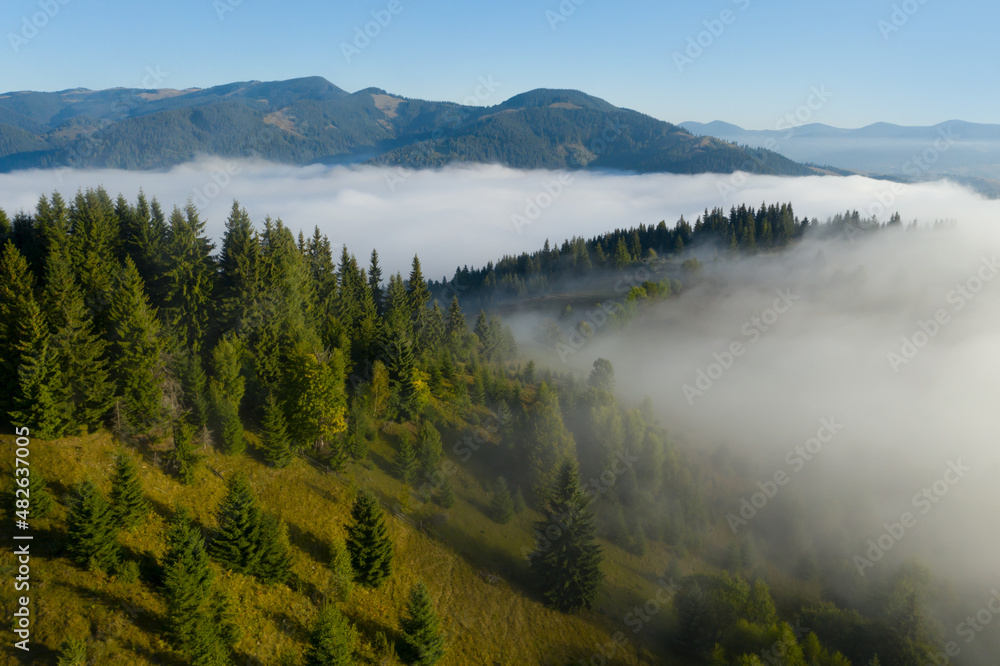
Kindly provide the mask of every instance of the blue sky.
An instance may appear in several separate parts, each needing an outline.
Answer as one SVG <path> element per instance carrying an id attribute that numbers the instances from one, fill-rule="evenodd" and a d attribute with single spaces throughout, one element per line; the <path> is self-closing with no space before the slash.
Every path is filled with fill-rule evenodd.
<path id="1" fill-rule="evenodd" d="M 716 0 L 699 3 L 590 0 L 471 0 L 463 3 L 426 0 L 307 1 L 279 3 L 260 0 L 173 0 L 168 3 L 140 3 L 121 0 L 6 0 L 0 10 L 0 90 L 130 87 L 203 87 L 241 80 L 273 80 L 318 74 L 350 92 L 373 85 L 408 97 L 460 101 L 475 96 L 481 78 L 500 84 L 490 95 L 480 86 L 481 103 L 492 104 L 536 87 L 575 88 L 671 122 L 724 120 L 754 129 L 773 129 L 784 116 L 812 101 L 807 120 L 854 128 L 880 120 L 903 124 L 931 124 L 955 118 L 976 122 L 1000 122 L 1000 89 L 995 85 L 1000 56 L 995 39 L 1000 7 L 987 1 L 959 0 Z M 810 99 L 814 88 L 829 92 L 829 100 Z M 375 37 L 352 43 L 365 26 Z M 358 49 L 345 57 L 343 43 Z M 380 13 L 385 26 L 372 23 Z"/>

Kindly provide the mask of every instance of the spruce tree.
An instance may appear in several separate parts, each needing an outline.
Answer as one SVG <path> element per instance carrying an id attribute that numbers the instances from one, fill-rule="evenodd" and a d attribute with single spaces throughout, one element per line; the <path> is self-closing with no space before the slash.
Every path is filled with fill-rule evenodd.
<path id="1" fill-rule="evenodd" d="M 229 479 L 226 496 L 217 509 L 218 531 L 215 537 L 208 545 L 208 551 L 211 557 L 227 568 L 239 573 L 255 573 L 261 554 L 261 513 L 256 496 L 245 474 L 238 472 Z"/>
<path id="2" fill-rule="evenodd" d="M 110 572 L 120 558 L 117 530 L 111 508 L 101 492 L 92 481 L 86 480 L 75 487 L 71 502 L 70 514 L 68 518 L 68 550 L 72 558 L 81 566 L 91 569 Z"/>
<path id="3" fill-rule="evenodd" d="M 123 451 L 117 455 L 110 497 L 113 517 L 119 527 L 128 530 L 132 530 L 142 524 L 149 510 L 149 505 L 144 495 L 137 467 L 131 455 Z"/>
<path id="4" fill-rule="evenodd" d="M 357 632 L 346 617 L 334 607 L 328 605 L 321 608 L 312 628 L 305 654 L 305 666 L 350 666 L 355 664 L 354 653 L 357 647 Z"/>
<path id="5" fill-rule="evenodd" d="M 413 259 L 411 271 L 407 284 L 407 291 L 409 304 L 410 318 L 413 334 L 413 339 L 419 341 L 423 345 L 430 312 L 428 308 L 431 298 L 431 294 L 426 281 L 422 274 L 421 265 L 416 254 Z"/>
<path id="6" fill-rule="evenodd" d="M 186 421 L 181 420 L 174 423 L 173 428 L 173 449 L 171 457 L 179 478 L 183 484 L 189 484 L 193 481 L 196 468 L 201 456 L 196 452 L 193 440 L 193 427 Z"/>
<path id="7" fill-rule="evenodd" d="M 400 655 L 406 663 L 418 666 L 432 666 L 444 655 L 445 648 L 444 639 L 440 632 L 439 619 L 435 611 L 431 597 L 422 580 L 411 589 L 405 613 L 400 621 L 401 634 Z"/>
<path id="8" fill-rule="evenodd" d="M 207 377 L 199 357 L 188 349 L 176 355 L 174 373 L 180 382 L 183 395 L 183 406 L 188 412 L 188 418 L 192 424 L 198 428 L 209 426 L 210 406 Z"/>
<path id="9" fill-rule="evenodd" d="M 234 201 L 223 238 L 219 261 L 220 272 L 217 290 L 221 329 L 240 332 L 248 327 L 259 306 L 258 301 L 263 288 L 261 246 L 247 211 Z"/>
<path id="10" fill-rule="evenodd" d="M 505 524 L 509 523 L 515 513 L 513 501 L 511 497 L 507 483 L 503 477 L 499 477 L 496 483 L 491 502 L 491 511 L 492 517 L 498 524 Z"/>
<path id="11" fill-rule="evenodd" d="M 30 515 L 34 518 L 42 518 L 50 514 L 54 504 L 54 500 L 51 494 L 48 490 L 46 480 L 37 467 L 33 467 L 28 477 L 29 481 L 27 488 L 30 501 Z"/>
<path id="12" fill-rule="evenodd" d="M 60 437 L 66 430 L 72 418 L 72 407 L 51 347 L 48 326 L 34 298 L 27 302 L 28 309 L 19 325 L 19 341 L 16 349 L 19 360 L 17 388 L 12 401 L 13 408 L 9 413 L 11 420 L 29 427 L 34 436 L 44 439 L 54 439 Z"/>
<path id="13" fill-rule="evenodd" d="M 351 522 L 345 526 L 347 533 L 346 546 L 349 552 L 356 581 L 368 587 L 377 588 L 390 575 L 394 551 L 392 542 L 388 532 L 383 511 L 374 494 L 369 491 L 361 491 L 353 503 L 351 514 Z"/>
<path id="14" fill-rule="evenodd" d="M 268 398 L 264 408 L 262 441 L 264 446 L 264 456 L 268 463 L 277 468 L 284 468 L 293 460 L 284 412 L 272 394 Z"/>
<path id="15" fill-rule="evenodd" d="M 269 514 L 264 514 L 261 519 L 259 534 L 260 540 L 259 559 L 254 571 L 255 575 L 261 580 L 267 583 L 282 583 L 288 580 L 291 573 L 291 556 L 286 523 L 276 516 Z"/>
<path id="16" fill-rule="evenodd" d="M 469 335 L 468 325 L 459 303 L 457 296 L 452 299 L 449 306 L 445 329 L 446 338 L 450 348 L 454 351 L 459 351 L 464 345 Z"/>
<path id="17" fill-rule="evenodd" d="M 543 509 L 544 519 L 536 524 L 536 534 L 557 533 L 555 537 L 536 544 L 536 549 L 530 556 L 531 568 L 539 589 L 549 605 L 559 610 L 567 612 L 590 607 L 603 581 L 603 575 L 600 569 L 602 558 L 601 549 L 597 543 L 592 513 L 589 508 L 589 497 L 581 490 L 577 466 L 570 460 L 566 460 L 561 466 Z"/>
<path id="18" fill-rule="evenodd" d="M 82 293 L 77 285 L 68 254 L 64 248 L 53 248 L 46 259 L 46 279 L 42 300 L 52 331 L 51 347 L 72 411 L 72 421 L 76 427 L 92 430 L 98 427 L 110 409 L 115 386 L 109 377 L 108 362 L 105 356 L 107 344 L 96 331 L 92 317 L 86 309 Z"/>
<path id="19" fill-rule="evenodd" d="M 0 416 L 6 416 L 11 409 L 15 408 L 13 401 L 18 393 L 20 382 L 18 371 L 21 365 L 21 324 L 29 315 L 33 299 L 34 279 L 25 258 L 12 241 L 7 240 L 0 256 L 0 358 L 5 359 L 0 365 Z"/>
<path id="20" fill-rule="evenodd" d="M 121 402 L 119 410 L 122 418 L 133 428 L 143 428 L 158 422 L 162 411 L 161 403 L 163 395 L 161 386 L 162 370 L 160 327 L 155 310 L 150 306 L 142 281 L 134 264 L 128 257 L 114 284 L 108 313 L 111 329 L 111 348 L 109 354 L 112 372 L 116 385 L 116 395 Z"/>
<path id="21" fill-rule="evenodd" d="M 196 207 L 189 201 L 183 213 L 176 207 L 170 217 L 165 252 L 165 262 L 163 280 L 166 303 L 163 314 L 176 334 L 182 346 L 192 349 L 196 353 L 200 352 L 207 331 L 212 309 L 210 300 L 216 272 L 215 263 L 210 254 L 214 246 L 204 234 L 204 222 L 199 218 Z"/>
<path id="22" fill-rule="evenodd" d="M 394 465 L 397 476 L 408 485 L 412 484 L 416 474 L 417 466 L 416 456 L 408 435 L 402 435 L 398 446 Z"/>
<path id="23" fill-rule="evenodd" d="M 212 374 L 209 384 L 209 391 L 218 429 L 221 435 L 224 450 L 231 455 L 237 455 L 243 452 L 246 446 L 241 418 L 239 413 L 245 389 L 245 381 L 241 373 L 241 345 L 229 338 L 222 338 L 212 351 Z"/>
<path id="24" fill-rule="evenodd" d="M 331 571 L 329 584 L 332 597 L 339 602 L 346 602 L 351 594 L 353 588 L 354 574 L 349 553 L 343 541 L 335 540 L 331 547 L 330 569 Z"/>
<path id="25" fill-rule="evenodd" d="M 442 455 L 442 443 L 440 434 L 436 427 L 428 420 L 424 420 L 417 434 L 416 457 L 421 469 L 426 476 L 433 473 Z"/>
<path id="26" fill-rule="evenodd" d="M 383 314 L 383 291 L 381 286 L 382 278 L 382 272 L 379 264 L 377 251 L 373 249 L 370 259 L 368 275 L 368 284 L 377 313 Z"/>
<path id="27" fill-rule="evenodd" d="M 446 476 L 438 489 L 435 501 L 443 508 L 447 509 L 452 507 L 455 502 L 455 497 L 452 485 L 449 477 Z"/>
<path id="28" fill-rule="evenodd" d="M 163 587 L 167 603 L 167 636 L 171 644 L 193 664 L 209 666 L 224 666 L 231 663 L 231 648 L 237 636 L 237 631 L 223 595 L 213 591 L 213 577 L 201 532 L 193 523 L 189 513 L 183 509 L 172 519 L 168 539 L 168 548 L 164 561 Z"/>

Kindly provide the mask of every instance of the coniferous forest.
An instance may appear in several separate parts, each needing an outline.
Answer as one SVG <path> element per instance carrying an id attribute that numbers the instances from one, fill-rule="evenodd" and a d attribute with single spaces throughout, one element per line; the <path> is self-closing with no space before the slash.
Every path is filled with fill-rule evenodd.
<path id="1" fill-rule="evenodd" d="M 79 664 L 673 664 L 830 666 L 924 664 L 940 632 L 922 607 L 930 577 L 920 566 L 881 571 L 864 585 L 808 547 L 776 553 L 750 532 L 732 535 L 723 521 L 739 471 L 675 441 L 648 399 L 633 405 L 620 398 L 613 364 L 598 358 L 585 376 L 525 359 L 504 316 L 570 284 L 617 294 L 607 317 L 622 328 L 653 303 L 670 301 L 698 279 L 701 263 L 690 250 L 711 247 L 720 256 L 778 254 L 808 235 L 866 234 L 903 224 L 897 215 L 884 224 L 849 211 L 824 223 L 796 216 L 790 203 L 707 210 L 694 221 L 619 229 L 591 239 L 575 238 L 480 267 L 461 267 L 448 280 L 429 280 L 415 255 L 408 274 L 384 272 L 377 249 L 359 259 L 344 246 L 338 254 L 318 228 L 309 234 L 278 219 L 254 220 L 235 202 L 217 246 L 193 204 L 170 209 L 141 193 L 132 200 L 97 189 L 40 198 L 34 211 L 0 216 L 0 405 L 6 442 L 28 430 L 32 443 L 25 518 L 32 524 L 32 584 L 38 663 Z M 556 349 L 568 343 L 558 325 L 548 333 Z M 13 485 L 4 511 L 20 507 Z M 5 595 L 2 610 L 12 617 L 16 601 Z M 14 571 L 14 557 L 6 550 L 1 565 Z M 618 290 L 621 275 L 639 276 Z"/>

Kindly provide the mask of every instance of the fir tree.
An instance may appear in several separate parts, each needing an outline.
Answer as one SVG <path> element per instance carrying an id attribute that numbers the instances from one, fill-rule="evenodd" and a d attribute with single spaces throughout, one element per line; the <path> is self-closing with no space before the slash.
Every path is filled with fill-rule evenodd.
<path id="1" fill-rule="evenodd" d="M 352 568 L 350 555 L 343 541 L 335 540 L 331 547 L 330 569 L 331 573 L 329 582 L 331 594 L 338 602 L 346 602 L 351 595 L 355 574 Z"/>
<path id="2" fill-rule="evenodd" d="M 219 261 L 220 274 L 218 282 L 218 297 L 222 330 L 242 332 L 254 315 L 262 290 L 262 260 L 260 243 L 247 212 L 234 201 L 223 238 Z"/>
<path id="3" fill-rule="evenodd" d="M 450 347 L 453 351 L 459 351 L 464 345 L 469 333 L 466 320 L 456 295 L 452 300 L 449 306 L 445 327 L 445 332 L 446 338 Z"/>
<path id="4" fill-rule="evenodd" d="M 268 398 L 264 408 L 262 437 L 264 448 L 264 456 L 268 463 L 277 468 L 283 468 L 289 465 L 293 457 L 290 444 L 284 412 L 272 394 Z"/>
<path id="5" fill-rule="evenodd" d="M 353 503 L 351 514 L 351 522 L 346 525 L 347 534 L 346 545 L 349 552 L 356 581 L 368 587 L 377 588 L 390 575 L 394 551 L 382 509 L 374 495 L 369 491 L 361 491 Z"/>
<path id="6" fill-rule="evenodd" d="M 144 495 L 137 467 L 132 457 L 124 451 L 117 454 L 114 474 L 110 496 L 113 517 L 119 527 L 128 530 L 132 530 L 142 524 L 149 510 L 149 505 Z"/>
<path id="7" fill-rule="evenodd" d="M 76 426 L 90 430 L 97 428 L 111 407 L 115 387 L 109 376 L 108 365 L 105 355 L 107 344 L 95 330 L 93 319 L 86 309 L 81 291 L 77 285 L 68 254 L 63 248 L 53 248 L 46 259 L 46 282 L 42 298 L 52 331 L 51 347 L 72 409 L 72 420 Z"/>
<path id="8" fill-rule="evenodd" d="M 431 298 L 431 294 L 426 281 L 423 275 L 418 257 L 414 255 L 411 272 L 407 284 L 410 318 L 414 339 L 424 344 L 430 314 L 428 307 Z"/>
<path id="9" fill-rule="evenodd" d="M 172 329 L 176 331 L 182 346 L 190 348 L 196 353 L 200 352 L 211 312 L 210 301 L 212 288 L 215 278 L 215 265 L 210 253 L 214 246 L 204 234 L 204 222 L 199 219 L 197 209 L 189 201 L 183 213 L 176 207 L 170 217 L 166 246 L 163 278 L 166 303 L 164 314 Z"/>
<path id="10" fill-rule="evenodd" d="M 282 583 L 289 579 L 291 572 L 291 558 L 286 525 L 284 521 L 275 516 L 267 514 L 261 518 L 259 533 L 260 537 L 259 558 L 253 573 L 261 580 L 268 583 Z"/>
<path id="11" fill-rule="evenodd" d="M 381 285 L 382 279 L 382 272 L 378 260 L 378 255 L 377 250 L 373 249 L 370 259 L 368 275 L 368 284 L 377 313 L 380 314 L 384 313 L 383 306 L 383 293 Z"/>
<path id="12" fill-rule="evenodd" d="M 27 302 L 28 309 L 19 325 L 19 341 L 16 350 L 20 363 L 18 370 L 18 385 L 14 395 L 13 408 L 9 413 L 12 421 L 28 426 L 36 437 L 43 439 L 56 439 L 66 431 L 72 416 L 72 408 L 51 347 L 48 326 L 34 298 Z"/>
<path id="13" fill-rule="evenodd" d="M 203 664 L 207 666 L 222 666 L 231 663 L 230 650 L 237 636 L 237 631 L 223 595 L 213 591 L 213 577 L 201 532 L 192 522 L 187 510 L 180 510 L 172 521 L 168 537 L 168 548 L 164 561 L 163 587 L 167 603 L 167 636 L 173 646 L 193 664 Z"/>
<path id="14" fill-rule="evenodd" d="M 327 605 L 321 609 L 313 625 L 305 653 L 305 666 L 349 666 L 355 664 L 354 655 L 357 645 L 357 632 L 347 619 L 335 607 Z"/>
<path id="15" fill-rule="evenodd" d="M 140 276 L 131 259 L 127 259 L 115 283 L 108 314 L 112 332 L 110 354 L 112 374 L 117 386 L 116 394 L 121 401 L 120 413 L 132 428 L 141 428 L 151 425 L 159 420 L 161 413 L 162 390 L 160 385 L 162 372 L 160 329 L 155 310 L 149 305 Z"/>
<path id="16" fill-rule="evenodd" d="M 209 382 L 209 393 L 222 439 L 224 451 L 232 455 L 237 455 L 245 451 L 245 441 L 242 422 L 239 412 L 245 389 L 245 381 L 241 373 L 241 347 L 229 338 L 222 338 L 212 351 L 212 376 Z"/>
<path id="17" fill-rule="evenodd" d="M 496 483 L 491 502 L 491 511 L 492 517 L 497 523 L 504 524 L 509 523 L 515 513 L 514 506 L 506 481 L 503 477 L 499 477 Z"/>
<path id="18" fill-rule="evenodd" d="M 404 434 L 401 438 L 398 446 L 394 465 L 396 473 L 401 480 L 408 485 L 411 485 L 416 475 L 417 465 L 417 460 L 408 436 Z"/>
<path id="19" fill-rule="evenodd" d="M 401 633 L 400 656 L 409 664 L 417 666 L 432 666 L 444 655 L 445 648 L 444 639 L 440 632 L 439 619 L 434 609 L 433 602 L 427 589 L 423 582 L 419 582 L 411 589 L 405 613 L 400 621 Z"/>
<path id="20" fill-rule="evenodd" d="M 196 452 L 193 441 L 192 426 L 187 422 L 182 420 L 174 423 L 172 431 L 173 437 L 173 449 L 171 457 L 179 478 L 183 484 L 189 484 L 193 481 L 196 468 L 201 456 Z"/>
<path id="21" fill-rule="evenodd" d="M 449 477 L 445 477 L 438 490 L 435 501 L 443 508 L 447 509 L 452 507 L 455 502 L 455 497 L 452 485 Z"/>
<path id="22" fill-rule="evenodd" d="M 180 382 L 183 395 L 183 406 L 189 413 L 189 419 L 196 427 L 200 428 L 209 426 L 210 406 L 207 377 L 199 357 L 188 349 L 176 356 L 174 373 Z"/>
<path id="23" fill-rule="evenodd" d="M 29 317 L 33 300 L 34 279 L 25 258 L 12 241 L 7 240 L 0 258 L 0 358 L 5 359 L 0 365 L 0 415 L 4 416 L 15 407 L 13 402 L 17 394 L 20 381 L 18 371 L 21 365 L 21 326 L 23 321 Z"/>
<path id="24" fill-rule="evenodd" d="M 254 573 L 260 560 L 261 540 L 261 513 L 256 496 L 245 474 L 238 472 L 229 479 L 226 496 L 217 509 L 218 533 L 208 546 L 208 553 L 222 565 L 238 573 Z"/>
<path id="25" fill-rule="evenodd" d="M 442 455 L 442 442 L 440 434 L 436 427 L 428 420 L 424 420 L 417 434 L 416 457 L 421 469 L 426 476 L 433 473 Z"/>
<path id="26" fill-rule="evenodd" d="M 68 549 L 71 556 L 79 565 L 91 569 L 110 572 L 120 558 L 119 545 L 117 539 L 117 529 L 111 508 L 102 494 L 93 482 L 87 480 L 77 485 L 74 490 L 68 522 Z"/>
<path id="27" fill-rule="evenodd" d="M 575 463 L 567 459 L 560 467 L 555 483 L 543 509 L 544 519 L 536 524 L 536 533 L 545 534 L 555 525 L 558 529 L 557 537 L 537 545 L 530 557 L 532 570 L 539 588 L 549 605 L 559 610 L 568 612 L 590 607 L 603 581 L 603 575 L 600 569 L 602 554 L 596 539 L 593 517 L 588 507 L 589 499 L 580 487 L 579 476 Z"/>

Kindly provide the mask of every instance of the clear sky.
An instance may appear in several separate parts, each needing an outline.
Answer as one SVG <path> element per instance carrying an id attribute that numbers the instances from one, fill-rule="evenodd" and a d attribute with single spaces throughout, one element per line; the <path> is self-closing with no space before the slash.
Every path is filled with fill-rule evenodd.
<path id="1" fill-rule="evenodd" d="M 476 94 L 480 78 L 499 84 L 491 94 L 480 86 L 480 103 L 492 105 L 523 91 L 541 87 L 575 88 L 671 122 L 724 120 L 753 129 L 772 129 L 788 112 L 836 126 L 857 127 L 881 120 L 901 124 L 932 124 L 951 119 L 1000 123 L 1000 87 L 996 86 L 1000 52 L 996 40 L 1000 4 L 983 0 L 717 0 L 703 2 L 579 0 L 390 0 L 270 2 L 263 0 L 175 0 L 151 3 L 121 0 L 5 0 L 0 9 L 0 90 L 58 90 L 76 87 L 202 87 L 243 80 L 275 80 L 318 74 L 350 92 L 373 85 L 403 96 L 462 102 Z M 811 96 L 813 88 L 831 93 L 826 102 Z M 371 38 L 354 39 L 367 25 Z M 815 108 L 806 114 L 800 107 L 811 101 Z M 342 44 L 358 49 L 345 57 Z"/>

